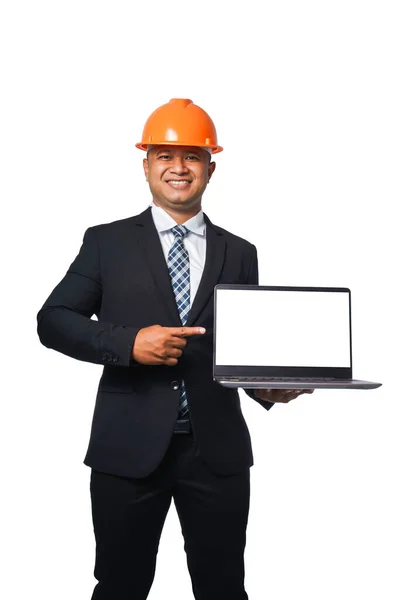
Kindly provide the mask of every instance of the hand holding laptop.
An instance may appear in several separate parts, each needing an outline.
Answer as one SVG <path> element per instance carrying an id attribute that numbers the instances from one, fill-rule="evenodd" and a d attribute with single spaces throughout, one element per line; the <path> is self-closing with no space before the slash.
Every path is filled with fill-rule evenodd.
<path id="1" fill-rule="evenodd" d="M 304 393 L 310 394 L 314 392 L 314 389 L 304 389 L 300 390 L 296 389 L 274 389 L 260 388 L 254 390 L 255 395 L 260 399 L 265 401 L 274 402 L 287 403 L 292 400 L 296 398 L 300 395 Z"/>

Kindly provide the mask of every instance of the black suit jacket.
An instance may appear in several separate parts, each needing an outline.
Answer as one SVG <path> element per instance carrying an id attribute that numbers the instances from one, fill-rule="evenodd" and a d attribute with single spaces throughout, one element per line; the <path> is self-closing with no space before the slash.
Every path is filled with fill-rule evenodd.
<path id="1" fill-rule="evenodd" d="M 213 294 L 216 283 L 258 284 L 257 248 L 247 241 L 213 224 L 205 214 L 207 244 L 205 268 L 185 326 L 204 326 L 207 332 L 189 339 L 176 366 L 143 365 L 133 360 L 131 354 L 137 331 L 153 324 L 178 328 L 181 323 L 159 237 L 149 208 L 137 216 L 88 228 L 85 233 L 80 252 L 38 313 L 38 334 L 43 344 L 76 359 L 104 365 L 98 389 L 89 444 L 83 464 L 100 471 L 128 477 L 145 477 L 157 467 L 168 447 L 178 414 L 179 390 L 174 389 L 177 381 L 185 380 L 190 419 L 201 457 L 215 473 L 232 474 L 254 464 L 249 432 L 241 411 L 238 391 L 220 386 L 212 378 L 213 341 Z M 273 404 L 258 400 L 250 389 L 245 392 L 267 409 Z"/>

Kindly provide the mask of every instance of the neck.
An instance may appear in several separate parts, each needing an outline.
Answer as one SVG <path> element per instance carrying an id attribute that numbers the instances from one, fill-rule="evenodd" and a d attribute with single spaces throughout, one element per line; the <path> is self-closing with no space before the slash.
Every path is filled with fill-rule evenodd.
<path id="1" fill-rule="evenodd" d="M 180 225 L 183 224 L 201 211 L 201 205 L 195 208 L 186 208 L 185 212 L 177 211 L 172 208 L 168 207 L 168 208 L 160 205 L 153 199 L 154 204 L 167 212 L 171 218 L 175 220 L 176 223 Z"/>

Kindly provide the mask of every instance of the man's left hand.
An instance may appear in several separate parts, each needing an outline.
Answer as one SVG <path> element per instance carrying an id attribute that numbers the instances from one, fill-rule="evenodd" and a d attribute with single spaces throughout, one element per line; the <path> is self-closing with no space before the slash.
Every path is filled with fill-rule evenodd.
<path id="1" fill-rule="evenodd" d="M 314 392 L 314 389 L 270 389 L 258 388 L 254 390 L 256 396 L 260 399 L 265 401 L 274 402 L 287 403 L 292 400 L 305 393 L 310 394 Z"/>

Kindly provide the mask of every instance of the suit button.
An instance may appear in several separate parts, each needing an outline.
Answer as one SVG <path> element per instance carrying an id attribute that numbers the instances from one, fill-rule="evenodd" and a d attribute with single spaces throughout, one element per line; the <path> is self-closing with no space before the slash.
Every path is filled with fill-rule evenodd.
<path id="1" fill-rule="evenodd" d="M 112 362 L 118 362 L 118 357 L 117 356 L 113 356 L 112 358 Z"/>
<path id="2" fill-rule="evenodd" d="M 180 388 L 180 382 L 175 380 L 173 381 L 172 381 L 170 385 L 171 385 L 172 389 L 176 391 L 177 390 Z"/>

